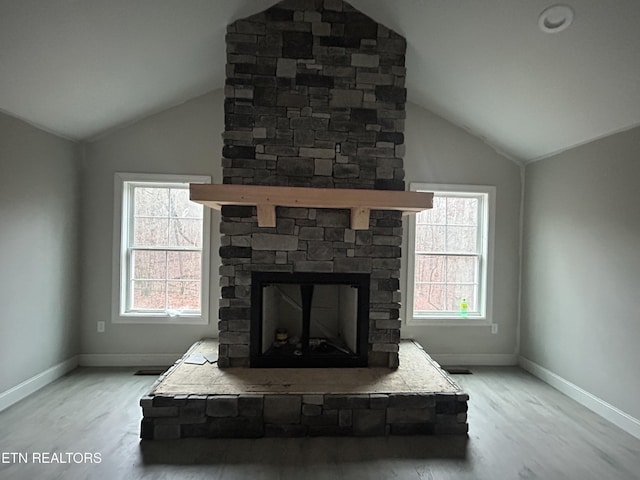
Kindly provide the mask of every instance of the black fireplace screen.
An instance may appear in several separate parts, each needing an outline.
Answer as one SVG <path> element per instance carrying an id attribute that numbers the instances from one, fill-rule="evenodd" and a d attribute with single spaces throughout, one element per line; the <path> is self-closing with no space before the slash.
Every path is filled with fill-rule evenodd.
<path id="1" fill-rule="evenodd" d="M 344 273 L 314 273 L 252 272 L 250 360 L 250 367 L 367 367 L 369 312 L 369 274 Z"/>

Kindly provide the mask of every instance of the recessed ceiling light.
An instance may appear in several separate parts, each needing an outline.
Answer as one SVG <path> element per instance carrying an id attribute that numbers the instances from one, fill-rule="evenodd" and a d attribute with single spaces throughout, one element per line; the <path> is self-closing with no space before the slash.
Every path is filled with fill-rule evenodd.
<path id="1" fill-rule="evenodd" d="M 538 24 L 541 30 L 546 33 L 556 33 L 565 30 L 573 22 L 574 13 L 570 6 L 564 5 L 555 5 L 545 9 L 540 15 L 538 20 Z"/>

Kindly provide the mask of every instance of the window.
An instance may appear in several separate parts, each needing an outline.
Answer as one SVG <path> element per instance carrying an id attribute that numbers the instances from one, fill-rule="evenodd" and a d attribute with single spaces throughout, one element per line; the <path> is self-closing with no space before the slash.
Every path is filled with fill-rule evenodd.
<path id="1" fill-rule="evenodd" d="M 116 173 L 116 202 L 114 229 L 114 322 L 133 323 L 161 323 L 208 324 L 208 300 L 210 211 L 189 200 L 189 183 L 209 183 L 210 177 Z"/>
<path id="2" fill-rule="evenodd" d="M 411 190 L 434 192 L 433 208 L 419 213 L 410 219 L 410 254 L 408 270 L 408 303 L 412 311 L 408 319 L 409 324 L 434 323 L 475 323 L 482 321 L 490 322 L 494 207 L 495 187 L 427 184 L 411 184 Z"/>

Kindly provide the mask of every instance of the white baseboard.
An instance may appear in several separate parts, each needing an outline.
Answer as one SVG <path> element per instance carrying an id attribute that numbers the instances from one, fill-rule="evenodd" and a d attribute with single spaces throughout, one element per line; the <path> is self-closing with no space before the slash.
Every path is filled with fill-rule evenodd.
<path id="1" fill-rule="evenodd" d="M 78 361 L 79 366 L 88 367 L 147 367 L 152 366 L 156 367 L 169 366 L 173 365 L 183 354 L 176 353 L 174 354 L 80 354 Z"/>
<path id="2" fill-rule="evenodd" d="M 584 406 L 637 438 L 640 438 L 640 420 L 635 418 L 603 400 L 545 368 L 520 355 L 519 363 L 522 368 L 538 378 Z"/>
<path id="3" fill-rule="evenodd" d="M 23 399 L 52 382 L 63 376 L 74 369 L 78 366 L 78 357 L 74 356 L 24 381 L 18 385 L 4 392 L 0 392 L 0 412 Z"/>
<path id="4" fill-rule="evenodd" d="M 518 357 L 514 354 L 434 354 L 427 352 L 429 356 L 442 366 L 514 366 L 518 365 Z"/>

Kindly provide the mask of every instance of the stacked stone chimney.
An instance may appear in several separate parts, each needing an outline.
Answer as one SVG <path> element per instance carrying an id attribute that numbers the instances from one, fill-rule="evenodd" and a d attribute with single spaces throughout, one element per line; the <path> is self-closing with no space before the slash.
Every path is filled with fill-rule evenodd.
<path id="1" fill-rule="evenodd" d="M 326 188 L 328 196 L 333 188 L 404 190 L 404 125 L 406 96 L 405 81 L 406 39 L 339 0 L 286 0 L 263 12 L 231 24 L 227 30 L 227 76 L 225 88 L 225 125 L 222 167 L 224 183 Z M 400 302 L 399 279 L 402 233 L 401 212 L 372 210 L 369 230 L 351 230 L 348 210 L 278 207 L 276 228 L 258 228 L 255 206 L 223 206 L 221 231 L 221 295 L 219 317 L 220 367 L 249 366 L 251 271 L 370 273 L 369 354 L 369 366 L 397 367 L 400 335 Z"/>

